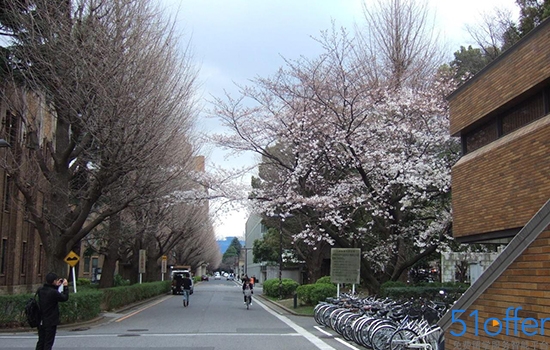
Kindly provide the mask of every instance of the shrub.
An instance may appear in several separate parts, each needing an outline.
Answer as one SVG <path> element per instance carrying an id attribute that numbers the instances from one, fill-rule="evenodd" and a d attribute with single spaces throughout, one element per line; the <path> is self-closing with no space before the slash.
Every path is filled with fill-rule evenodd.
<path id="1" fill-rule="evenodd" d="M 331 284 L 336 285 L 331 282 L 330 276 L 325 276 L 320 278 L 314 283 L 319 284 Z"/>
<path id="2" fill-rule="evenodd" d="M 460 297 L 465 292 L 468 287 L 467 285 L 459 284 L 455 285 L 449 284 L 441 284 L 430 284 L 426 286 L 406 286 L 386 287 L 381 295 L 383 297 L 389 297 L 396 300 L 401 299 L 408 299 L 415 298 L 413 299 L 426 298 L 432 300 L 443 301 L 447 303 L 451 303 Z M 439 293 L 442 289 L 446 292 L 443 296 Z"/>
<path id="3" fill-rule="evenodd" d="M 114 277 L 114 287 L 127 286 L 131 285 L 130 284 L 130 280 L 124 279 L 121 275 L 117 274 Z"/>
<path id="4" fill-rule="evenodd" d="M 282 298 L 289 298 L 293 296 L 297 289 L 299 285 L 296 281 L 291 279 L 285 278 L 282 281 L 282 289 L 281 287 Z M 263 293 L 270 297 L 279 297 L 279 279 L 270 279 L 263 282 Z"/>
<path id="5" fill-rule="evenodd" d="M 296 292 L 298 298 L 303 305 L 314 305 L 314 304 L 311 299 L 311 293 L 313 289 L 315 286 L 315 284 L 309 284 L 305 285 L 298 286 Z"/>
<path id="6" fill-rule="evenodd" d="M 311 290 L 310 297 L 313 306 L 320 302 L 325 300 L 330 297 L 335 297 L 337 294 L 337 287 L 332 284 L 323 283 L 319 284 L 314 284 L 314 288 Z"/>
<path id="7" fill-rule="evenodd" d="M 89 279 L 85 278 L 78 278 L 77 281 L 77 286 L 89 286 L 91 285 L 91 281 Z"/>
<path id="8" fill-rule="evenodd" d="M 387 281 L 380 286 L 380 295 L 383 297 L 387 296 L 387 289 L 390 288 L 403 288 L 408 286 L 407 284 L 401 281 Z"/>
<path id="9" fill-rule="evenodd" d="M 322 301 L 324 301 L 330 297 L 335 297 L 337 294 L 337 288 L 334 284 L 330 283 L 314 283 L 316 284 L 303 285 L 298 287 L 296 291 L 298 297 L 301 302 L 305 305 L 315 305 Z"/>

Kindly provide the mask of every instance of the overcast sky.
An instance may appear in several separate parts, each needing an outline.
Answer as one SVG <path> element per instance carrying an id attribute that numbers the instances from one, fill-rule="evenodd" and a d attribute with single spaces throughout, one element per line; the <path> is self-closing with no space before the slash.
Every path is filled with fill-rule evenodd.
<path id="1" fill-rule="evenodd" d="M 362 5 L 364 1 L 368 4 L 371 0 L 159 0 L 173 15 L 177 15 L 178 31 L 183 31 L 187 39 L 191 38 L 191 43 L 197 63 L 200 67 L 201 95 L 208 99 L 210 95 L 223 96 L 223 90 L 236 93 L 235 83 L 246 84 L 248 80 L 257 76 L 268 77 L 284 64 L 282 58 L 295 59 L 301 56 L 313 57 L 321 52 L 319 46 L 311 37 L 317 37 L 322 30 L 330 29 L 332 19 L 338 27 L 346 27 L 352 31 L 354 22 L 363 23 Z M 515 16 L 518 12 L 514 0 L 431 0 L 430 5 L 434 12 L 437 29 L 449 49 L 449 57 L 462 46 L 474 45 L 464 28 L 465 24 L 475 24 L 481 12 L 490 12 L 497 6 L 502 9 L 509 9 Z M 218 223 L 216 230 L 218 236 L 243 236 L 246 213 L 235 212 L 222 218 Z M 227 167 L 231 167 L 244 163 L 250 163 L 254 160 L 250 155 L 237 158 L 226 159 L 222 150 L 214 149 L 206 152 L 207 165 L 214 163 Z M 213 119 L 202 123 L 202 128 L 206 130 L 220 129 Z"/>

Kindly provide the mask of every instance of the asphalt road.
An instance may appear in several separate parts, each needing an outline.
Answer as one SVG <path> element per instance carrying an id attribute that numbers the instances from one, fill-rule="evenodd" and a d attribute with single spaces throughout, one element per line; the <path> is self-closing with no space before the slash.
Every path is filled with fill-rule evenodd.
<path id="1" fill-rule="evenodd" d="M 213 279 L 207 282 L 198 283 L 187 307 L 183 307 L 182 296 L 176 295 L 166 295 L 145 304 L 116 313 L 107 313 L 101 322 L 63 327 L 58 332 L 53 349 L 76 349 L 80 350 L 97 349 L 198 349 L 203 350 L 226 349 L 230 350 L 257 349 L 265 350 L 296 349 L 304 350 L 325 349 L 358 349 L 357 345 L 345 342 L 328 329 L 320 329 L 312 317 L 295 316 L 269 302 L 257 297 L 258 289 L 250 310 L 246 310 L 240 285 L 230 281 Z M 36 331 L 25 333 L 0 333 L 0 349 L 34 349 L 37 338 Z"/>

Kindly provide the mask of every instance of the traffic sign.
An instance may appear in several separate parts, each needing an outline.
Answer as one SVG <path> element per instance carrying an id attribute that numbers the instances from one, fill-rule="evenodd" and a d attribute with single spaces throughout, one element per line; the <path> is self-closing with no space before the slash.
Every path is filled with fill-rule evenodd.
<path id="1" fill-rule="evenodd" d="M 72 267 L 74 267 L 79 261 L 79 257 L 75 252 L 71 251 L 70 251 L 64 259 L 64 261 Z"/>

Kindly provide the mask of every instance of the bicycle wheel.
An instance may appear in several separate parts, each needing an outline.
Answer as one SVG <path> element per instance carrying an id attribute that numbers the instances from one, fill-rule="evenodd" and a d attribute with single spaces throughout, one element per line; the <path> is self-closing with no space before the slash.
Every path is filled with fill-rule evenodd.
<path id="1" fill-rule="evenodd" d="M 359 326 L 360 328 L 358 329 L 357 338 L 358 339 L 360 344 L 368 348 L 372 348 L 372 345 L 370 341 L 370 335 L 374 325 L 378 324 L 381 322 L 385 322 L 386 320 L 379 319 L 377 318 L 368 318 L 362 322 Z"/>
<path id="2" fill-rule="evenodd" d="M 324 303 L 320 303 L 316 305 L 314 309 L 314 318 L 317 323 L 321 325 L 323 325 L 323 314 L 324 310 L 331 304 Z"/>
<path id="3" fill-rule="evenodd" d="M 355 321 L 361 317 L 361 316 L 357 314 L 354 314 L 349 316 L 344 320 L 343 331 L 342 335 L 346 340 L 351 341 L 355 341 L 355 339 L 353 335 L 353 325 Z"/>
<path id="4" fill-rule="evenodd" d="M 322 317 L 321 318 L 322 322 L 321 323 L 323 326 L 330 327 L 330 316 L 333 311 L 337 309 L 338 309 L 338 307 L 334 305 L 332 305 L 328 307 L 323 309 Z"/>
<path id="5" fill-rule="evenodd" d="M 404 350 L 408 349 L 408 345 L 413 342 L 417 343 L 419 342 L 414 340 L 417 339 L 418 335 L 416 332 L 410 329 L 401 329 L 394 332 L 389 341 L 390 350 Z"/>
<path id="6" fill-rule="evenodd" d="M 337 331 L 338 326 L 337 328 L 338 319 L 342 314 L 348 312 L 348 310 L 343 308 L 339 308 L 337 309 L 336 309 L 330 313 L 328 326 L 332 329 L 336 331 Z"/>
<path id="7" fill-rule="evenodd" d="M 370 341 L 374 350 L 385 350 L 389 349 L 389 341 L 391 337 L 396 330 L 396 326 L 387 324 L 388 325 L 382 325 L 374 330 L 371 336 Z"/>

